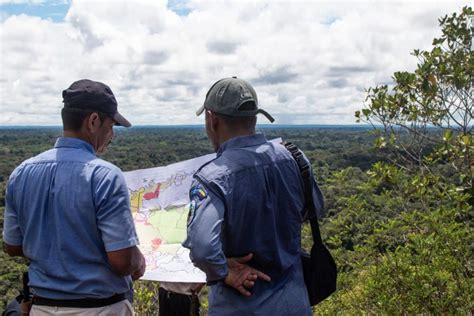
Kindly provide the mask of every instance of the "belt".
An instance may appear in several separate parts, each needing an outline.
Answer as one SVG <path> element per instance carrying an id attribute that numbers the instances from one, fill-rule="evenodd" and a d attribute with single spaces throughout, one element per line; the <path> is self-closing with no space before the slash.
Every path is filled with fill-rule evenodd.
<path id="1" fill-rule="evenodd" d="M 102 307 L 114 304 L 121 301 L 125 299 L 125 295 L 123 294 L 116 294 L 110 297 L 106 298 L 93 298 L 71 299 L 65 300 L 51 299 L 35 296 L 33 298 L 33 304 L 36 305 L 48 306 L 61 307 L 84 308 L 93 308 Z"/>

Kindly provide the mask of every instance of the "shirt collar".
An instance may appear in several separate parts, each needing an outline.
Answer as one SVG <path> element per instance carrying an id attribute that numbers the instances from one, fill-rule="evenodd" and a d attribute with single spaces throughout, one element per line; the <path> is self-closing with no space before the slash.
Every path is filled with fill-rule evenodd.
<path id="1" fill-rule="evenodd" d="M 257 134 L 246 136 L 240 136 L 232 138 L 224 142 L 220 147 L 217 153 L 217 155 L 219 155 L 224 151 L 228 149 L 236 148 L 249 147 L 263 144 L 263 143 L 267 142 L 267 140 L 264 135 L 260 133 L 255 133 Z"/>
<path id="2" fill-rule="evenodd" d="M 55 146 L 53 147 L 58 148 L 64 147 L 69 148 L 76 148 L 83 149 L 90 152 L 90 153 L 95 154 L 95 151 L 91 144 L 87 143 L 87 142 L 77 138 L 65 137 L 59 137 L 56 141 Z"/>

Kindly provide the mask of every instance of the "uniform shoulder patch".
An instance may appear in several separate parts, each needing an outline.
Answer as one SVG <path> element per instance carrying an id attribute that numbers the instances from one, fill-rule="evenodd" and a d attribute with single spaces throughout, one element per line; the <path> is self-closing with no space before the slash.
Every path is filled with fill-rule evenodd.
<path id="1" fill-rule="evenodd" d="M 190 189 L 190 200 L 197 200 L 201 201 L 207 197 L 208 195 L 207 191 L 206 190 L 201 184 L 197 184 Z"/>
<path id="2" fill-rule="evenodd" d="M 190 205 L 189 203 L 189 208 L 187 220 L 187 225 L 189 226 L 194 218 L 195 214 L 196 205 L 196 201 L 195 200 L 191 200 Z"/>
<path id="3" fill-rule="evenodd" d="M 188 215 L 187 224 L 189 226 L 193 220 L 195 216 L 196 211 L 199 207 L 200 203 L 206 198 L 207 198 L 208 194 L 205 188 L 201 184 L 197 184 L 197 185 L 192 186 L 189 192 L 190 202 L 189 207 L 189 211 Z"/>

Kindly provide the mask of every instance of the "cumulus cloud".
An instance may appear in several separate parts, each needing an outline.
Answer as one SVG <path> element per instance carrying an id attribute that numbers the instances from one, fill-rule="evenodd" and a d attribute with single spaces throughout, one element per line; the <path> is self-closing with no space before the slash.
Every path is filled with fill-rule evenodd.
<path id="1" fill-rule="evenodd" d="M 409 54 L 414 48 L 429 49 L 433 38 L 440 35 L 437 18 L 466 6 L 466 1 L 445 1 L 433 3 L 380 1 L 358 2 L 206 1 L 171 1 L 139 0 L 89 1 L 72 1 L 64 20 L 59 22 L 24 14 L 10 14 L 0 8 L 1 71 L 0 76 L 0 124 L 60 124 L 61 91 L 76 79 L 87 78 L 106 82 L 115 93 L 121 110 L 134 124 L 200 124 L 203 117 L 195 118 L 195 109 L 201 105 L 208 89 L 216 80 L 234 75 L 250 81 L 256 88 L 262 107 L 272 114 L 279 124 L 353 124 L 354 111 L 362 107 L 366 87 L 389 82 L 393 71 L 414 69 L 417 61 Z"/>
<path id="2" fill-rule="evenodd" d="M 274 84 L 287 83 L 295 79 L 298 74 L 294 71 L 291 70 L 289 66 L 283 66 L 276 69 L 268 71 L 256 78 L 251 81 L 258 84 Z"/>
<path id="3" fill-rule="evenodd" d="M 220 54 L 233 54 L 236 50 L 239 44 L 234 42 L 226 41 L 212 41 L 208 43 L 207 42 L 207 47 L 210 52 Z"/>

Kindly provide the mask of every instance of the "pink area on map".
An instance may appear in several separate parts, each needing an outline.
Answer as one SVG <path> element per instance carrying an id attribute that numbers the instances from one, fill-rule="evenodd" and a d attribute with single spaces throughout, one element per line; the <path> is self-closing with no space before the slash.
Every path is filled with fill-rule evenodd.
<path id="1" fill-rule="evenodd" d="M 137 212 L 134 216 L 134 220 L 137 225 L 139 223 L 146 226 L 152 226 L 152 224 L 148 222 L 148 220 L 147 216 L 146 216 L 140 212 Z"/>
<path id="2" fill-rule="evenodd" d="M 152 242 L 153 248 L 155 248 L 155 249 L 159 247 L 161 245 L 162 241 L 160 238 L 155 238 L 157 239 L 153 239 Z"/>
<path id="3" fill-rule="evenodd" d="M 160 193 L 160 189 L 161 183 L 158 183 L 154 192 L 149 192 L 144 194 L 143 199 L 148 200 L 154 199 L 158 198 Z"/>

